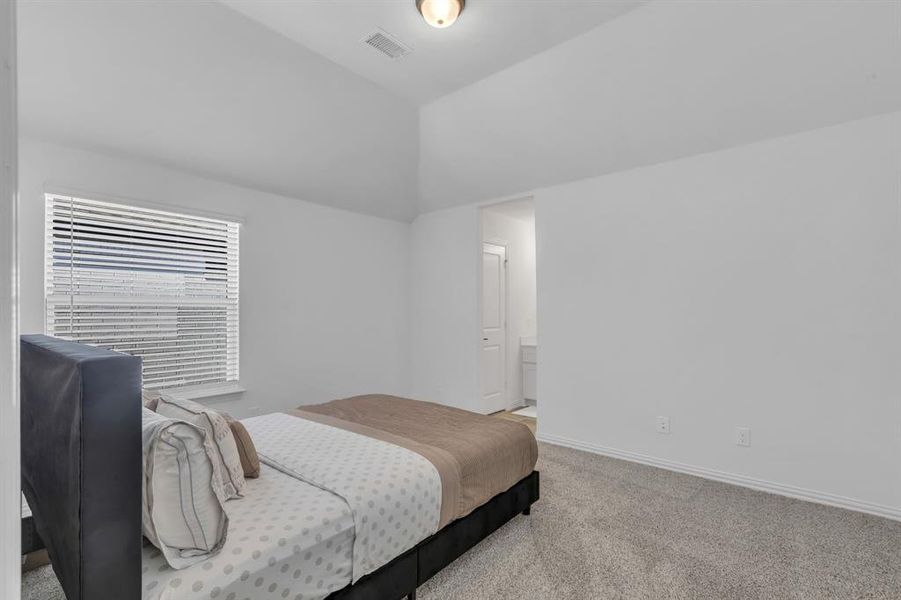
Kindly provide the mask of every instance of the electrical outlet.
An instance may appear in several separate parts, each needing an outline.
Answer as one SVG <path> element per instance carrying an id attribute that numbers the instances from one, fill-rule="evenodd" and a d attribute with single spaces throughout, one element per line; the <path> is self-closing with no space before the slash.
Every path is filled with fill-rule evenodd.
<path id="1" fill-rule="evenodd" d="M 669 417 L 663 416 L 658 416 L 656 420 L 656 429 L 657 433 L 664 434 L 670 434 L 670 421 Z"/>
<path id="2" fill-rule="evenodd" d="M 735 441 L 736 445 L 743 446 L 750 446 L 751 442 L 750 435 L 751 435 L 750 428 L 742 427 L 736 427 L 735 432 Z"/>

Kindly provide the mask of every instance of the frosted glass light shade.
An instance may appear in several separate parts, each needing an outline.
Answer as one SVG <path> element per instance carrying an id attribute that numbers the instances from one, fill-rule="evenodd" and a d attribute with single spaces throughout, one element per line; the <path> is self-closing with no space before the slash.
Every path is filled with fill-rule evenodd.
<path id="1" fill-rule="evenodd" d="M 416 0 L 417 7 L 426 22 L 431 26 L 437 28 L 446 28 L 453 24 L 463 9 L 465 0 Z"/>

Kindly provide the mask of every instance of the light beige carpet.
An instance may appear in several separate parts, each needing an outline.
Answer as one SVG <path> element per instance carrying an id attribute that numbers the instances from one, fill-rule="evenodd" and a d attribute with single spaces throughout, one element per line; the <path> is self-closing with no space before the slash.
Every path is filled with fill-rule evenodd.
<path id="1" fill-rule="evenodd" d="M 419 589 L 420 600 L 666 599 L 901 599 L 901 523 L 763 493 L 544 444 L 540 445 L 541 498 L 529 517 L 519 516 Z M 24 574 L 23 600 L 63 600 L 49 567 Z"/>

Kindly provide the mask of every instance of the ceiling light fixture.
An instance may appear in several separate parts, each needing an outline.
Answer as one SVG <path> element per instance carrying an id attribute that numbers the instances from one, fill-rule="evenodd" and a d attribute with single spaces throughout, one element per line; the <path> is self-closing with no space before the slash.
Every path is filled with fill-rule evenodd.
<path id="1" fill-rule="evenodd" d="M 465 0 L 416 0 L 416 5 L 418 10 L 426 22 L 431 26 L 437 28 L 445 28 L 451 26 L 455 21 L 464 8 Z"/>

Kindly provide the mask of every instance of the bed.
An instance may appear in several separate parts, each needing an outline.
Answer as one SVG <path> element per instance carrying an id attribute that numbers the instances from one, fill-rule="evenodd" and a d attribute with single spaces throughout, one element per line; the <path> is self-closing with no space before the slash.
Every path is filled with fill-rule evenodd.
<path id="1" fill-rule="evenodd" d="M 418 401 L 387 396 L 362 396 L 244 420 L 264 464 L 260 479 L 249 480 L 245 497 L 225 503 L 230 522 L 227 541 L 219 554 L 185 569 L 175 570 L 141 537 L 140 359 L 41 336 L 23 336 L 21 349 L 23 440 L 38 439 L 42 442 L 23 446 L 23 490 L 33 511 L 36 532 L 46 545 L 68 599 L 141 598 L 145 600 L 269 598 L 354 600 L 414 598 L 417 587 L 509 520 L 522 513 L 527 514 L 539 495 L 539 475 L 533 470 L 538 446 L 525 426 Z"/>

